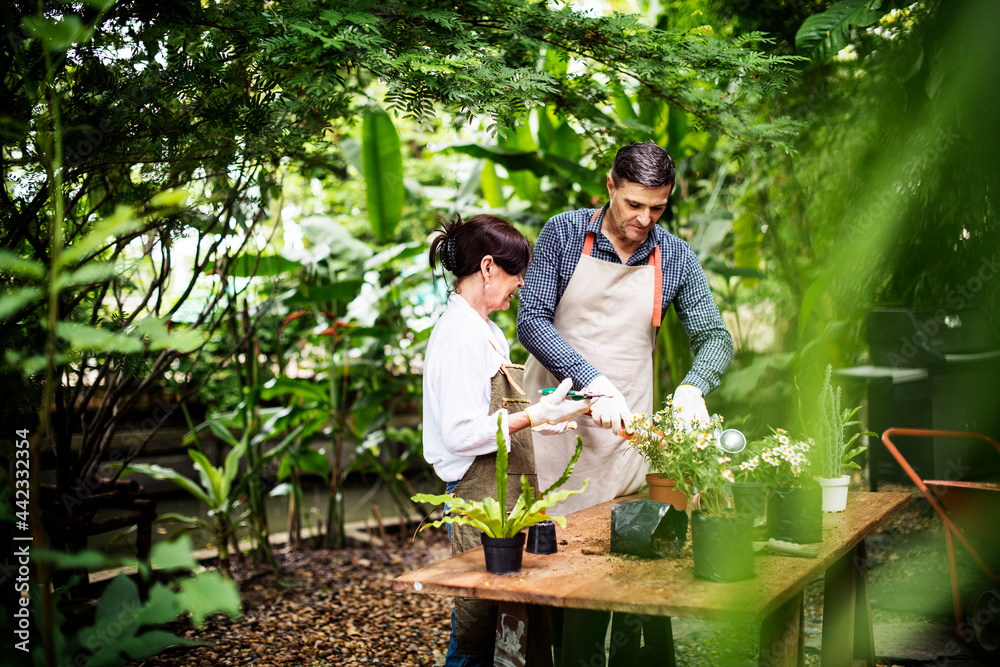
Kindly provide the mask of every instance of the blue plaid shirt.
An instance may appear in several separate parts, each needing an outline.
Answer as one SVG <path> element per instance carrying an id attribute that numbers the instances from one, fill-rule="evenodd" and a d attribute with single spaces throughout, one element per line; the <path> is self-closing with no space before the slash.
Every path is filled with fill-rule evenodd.
<path id="1" fill-rule="evenodd" d="M 582 252 L 587 231 L 596 232 L 591 256 L 596 259 L 622 264 L 610 240 L 601 233 L 603 213 L 590 223 L 595 209 L 581 209 L 560 214 L 550 219 L 543 228 L 534 247 L 533 258 L 525 274 L 525 284 L 520 293 L 517 321 L 517 332 L 520 343 L 558 379 L 572 377 L 576 389 L 583 388 L 601 374 L 566 342 L 552 324 L 556 308 L 572 277 Z M 687 334 L 695 358 L 691 369 L 680 384 L 690 384 L 699 388 L 706 394 L 717 387 L 733 356 L 733 343 L 715 303 L 705 274 L 694 252 L 687 243 L 655 225 L 648 237 L 628 260 L 627 266 L 645 265 L 656 244 L 660 246 L 662 276 L 662 314 L 672 303 Z"/>

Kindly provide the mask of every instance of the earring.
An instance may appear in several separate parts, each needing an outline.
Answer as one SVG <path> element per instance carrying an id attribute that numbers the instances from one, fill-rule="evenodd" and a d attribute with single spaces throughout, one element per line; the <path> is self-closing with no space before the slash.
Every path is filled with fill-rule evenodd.
<path id="1" fill-rule="evenodd" d="M 485 290 L 489 290 L 490 286 L 490 285 L 487 281 L 484 285 L 483 289 Z"/>

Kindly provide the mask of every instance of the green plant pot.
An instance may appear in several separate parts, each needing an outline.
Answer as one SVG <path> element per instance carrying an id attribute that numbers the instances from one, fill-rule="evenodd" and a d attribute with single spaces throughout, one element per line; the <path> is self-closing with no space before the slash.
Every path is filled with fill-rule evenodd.
<path id="1" fill-rule="evenodd" d="M 484 534 L 480 537 L 484 548 L 486 571 L 495 574 L 510 574 L 520 572 L 522 564 L 523 550 L 526 536 L 523 531 L 514 536 L 497 538 L 489 537 Z"/>
<path id="2" fill-rule="evenodd" d="M 692 512 L 692 544 L 694 563 L 694 576 L 699 579 L 720 582 L 730 582 L 744 580 L 754 576 L 754 556 L 750 535 L 753 520 L 748 516 L 728 509 L 723 516 L 712 516 L 699 510 Z"/>
<path id="3" fill-rule="evenodd" d="M 749 515 L 752 520 L 765 516 L 765 512 L 767 495 L 765 485 L 761 482 L 734 482 L 731 486 L 737 513 Z"/>
<path id="4" fill-rule="evenodd" d="M 772 487 L 768 489 L 766 512 L 769 538 L 803 544 L 822 542 L 822 494 L 820 486 L 811 480 L 801 487 Z"/>

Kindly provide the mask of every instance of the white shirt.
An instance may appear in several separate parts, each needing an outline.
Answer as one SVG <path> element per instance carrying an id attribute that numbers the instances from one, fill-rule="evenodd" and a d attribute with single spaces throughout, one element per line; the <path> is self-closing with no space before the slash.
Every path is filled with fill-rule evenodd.
<path id="1" fill-rule="evenodd" d="M 426 461 L 432 465 L 439 478 L 446 482 L 459 481 L 468 470 L 476 456 L 496 452 L 497 415 L 502 415 L 502 431 L 509 448 L 508 411 L 504 408 L 490 415 L 491 380 L 503 363 L 509 363 L 509 346 L 500 328 L 494 323 L 481 317 L 460 294 L 453 294 L 449 297 L 448 306 L 431 333 L 425 355 L 423 379 L 423 451 Z"/>

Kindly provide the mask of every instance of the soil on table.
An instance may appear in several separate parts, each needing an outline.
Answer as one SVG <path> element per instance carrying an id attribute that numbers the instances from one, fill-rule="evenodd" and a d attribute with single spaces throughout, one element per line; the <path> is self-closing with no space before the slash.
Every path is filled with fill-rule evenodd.
<path id="1" fill-rule="evenodd" d="M 243 614 L 237 621 L 215 616 L 200 630 L 183 621 L 167 628 L 189 639 L 211 643 L 207 646 L 174 648 L 148 660 L 131 664 L 151 667 L 237 665 L 381 665 L 405 667 L 435 667 L 443 664 L 450 626 L 451 598 L 391 591 L 391 579 L 451 555 L 445 530 L 423 530 L 412 543 L 409 535 L 390 539 L 386 548 L 358 545 L 340 550 L 277 550 L 278 574 L 266 567 L 242 565 L 233 569 L 242 594 Z M 950 592 L 941 521 L 919 497 L 867 541 L 874 624 L 949 622 Z M 751 626 L 723 627 L 719 624 L 690 624 L 684 619 L 673 619 L 678 666 L 694 665 L 751 664 L 756 654 L 757 629 Z M 823 591 L 821 579 L 806 588 L 807 665 L 818 665 L 817 635 L 822 621 Z M 585 544 L 585 550 L 612 558 L 608 544 Z M 906 665 L 954 663 L 906 661 Z M 909 486 L 882 490 L 913 491 Z M 690 553 L 679 553 L 674 558 L 690 558 Z M 879 665 L 896 664 L 880 657 Z"/>

